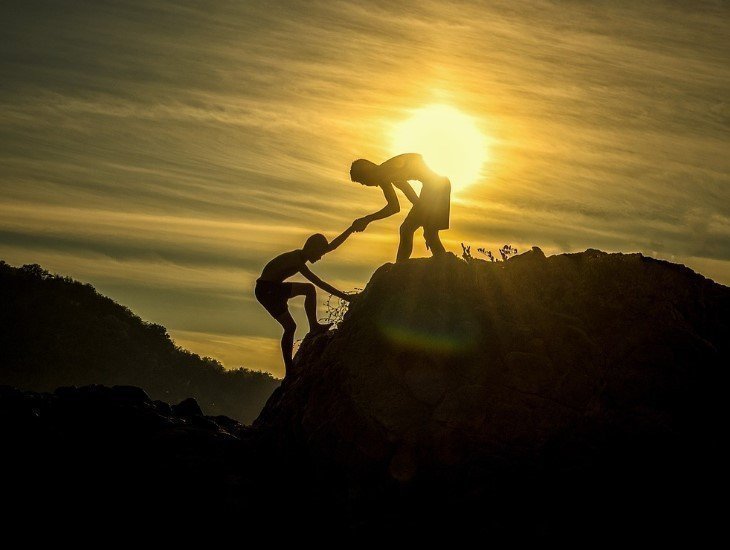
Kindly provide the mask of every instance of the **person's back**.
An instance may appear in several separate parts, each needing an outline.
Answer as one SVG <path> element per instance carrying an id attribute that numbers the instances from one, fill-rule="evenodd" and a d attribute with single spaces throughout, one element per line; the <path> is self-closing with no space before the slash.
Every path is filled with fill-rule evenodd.
<path id="1" fill-rule="evenodd" d="M 391 158 L 377 166 L 376 170 L 383 181 L 388 181 L 392 182 L 397 181 L 416 180 L 421 181 L 424 176 L 431 171 L 425 163 L 422 155 L 415 153 L 404 153 Z"/>
<path id="2" fill-rule="evenodd" d="M 268 262 L 263 269 L 259 280 L 273 282 L 281 282 L 299 272 L 304 265 L 306 261 L 302 256 L 302 251 L 298 249 L 280 254 Z"/>

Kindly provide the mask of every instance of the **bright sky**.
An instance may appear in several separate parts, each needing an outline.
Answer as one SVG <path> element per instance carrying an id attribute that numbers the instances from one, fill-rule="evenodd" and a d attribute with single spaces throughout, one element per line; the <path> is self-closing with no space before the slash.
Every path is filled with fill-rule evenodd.
<path id="1" fill-rule="evenodd" d="M 299 247 L 312 231 L 334 237 L 358 217 L 382 207 L 379 191 L 348 182 L 349 163 L 360 156 L 379 162 L 392 155 L 397 130 L 421 107 L 447 105 L 466 115 L 485 137 L 490 152 L 477 181 L 454 197 L 451 229 L 442 235 L 447 248 L 458 253 L 460 241 L 494 250 L 507 242 L 522 250 L 536 244 L 549 254 L 594 248 L 643 253 L 683 263 L 720 282 L 730 284 L 730 6 L 724 2 L 556 2 L 538 1 L 394 3 L 389 1 L 215 2 L 101 1 L 31 2 L 10 0 L 0 6 L 0 258 L 12 264 L 39 263 L 48 269 L 88 282 L 148 320 L 165 325 L 178 343 L 226 364 L 284 373 L 278 349 L 279 327 L 254 300 L 251 287 L 264 263 L 277 253 Z M 325 279 L 345 289 L 364 286 L 377 266 L 394 259 L 400 215 L 372 225 L 312 268 Z M 307 325 L 297 304 L 301 330 Z M 421 240 L 414 255 L 426 254 Z"/>

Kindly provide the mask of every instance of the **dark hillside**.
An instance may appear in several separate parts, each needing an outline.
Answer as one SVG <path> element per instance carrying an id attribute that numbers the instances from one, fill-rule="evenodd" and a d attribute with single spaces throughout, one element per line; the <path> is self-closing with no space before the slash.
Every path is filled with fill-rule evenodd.
<path id="1" fill-rule="evenodd" d="M 198 356 L 174 345 L 163 326 L 143 321 L 127 308 L 100 294 L 90 285 L 48 273 L 36 264 L 16 268 L 0 261 L 0 383 L 36 391 L 51 391 L 60 386 L 98 384 L 139 386 L 156 399 L 174 403 L 193 396 L 208 415 L 224 414 L 244 422 L 252 422 L 279 381 L 264 373 L 243 369 L 227 371 L 215 360 Z"/>

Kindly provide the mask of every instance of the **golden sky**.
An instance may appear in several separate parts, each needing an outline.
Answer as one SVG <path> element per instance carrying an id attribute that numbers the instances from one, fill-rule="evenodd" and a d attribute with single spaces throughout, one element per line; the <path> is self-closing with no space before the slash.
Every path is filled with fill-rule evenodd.
<path id="1" fill-rule="evenodd" d="M 489 142 L 489 157 L 477 182 L 453 197 L 451 229 L 441 235 L 448 249 L 458 253 L 460 241 L 494 250 L 507 242 L 522 250 L 537 244 L 548 254 L 595 249 L 642 253 L 682 263 L 724 284 L 730 284 L 730 6 L 725 2 L 522 1 L 486 2 L 253 2 L 145 2 L 2 2 L 0 16 L 0 258 L 14 265 L 34 263 L 87 282 L 148 320 L 165 325 L 179 344 L 225 363 L 284 374 L 278 349 L 279 327 L 255 301 L 251 288 L 264 263 L 277 253 L 296 248 L 314 231 L 333 237 L 357 218 L 384 205 L 379 191 L 348 182 L 349 163 L 360 156 L 379 162 L 392 155 L 392 131 L 416 109 L 435 103 L 449 105 L 472 117 Z M 401 214 L 372 225 L 312 268 L 319 276 L 345 289 L 363 287 L 376 267 L 394 259 Z M 301 336 L 307 323 L 296 303 Z M 419 238 L 413 255 L 427 253 Z"/>

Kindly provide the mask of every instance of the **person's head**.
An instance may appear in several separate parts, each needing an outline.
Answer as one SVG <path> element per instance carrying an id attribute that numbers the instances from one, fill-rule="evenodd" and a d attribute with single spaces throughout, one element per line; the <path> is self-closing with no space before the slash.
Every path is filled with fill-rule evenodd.
<path id="1" fill-rule="evenodd" d="M 351 180 L 368 186 L 377 186 L 379 183 L 376 176 L 376 171 L 378 165 L 366 159 L 357 159 L 351 164 L 350 174 Z"/>
<path id="2" fill-rule="evenodd" d="M 303 250 L 306 260 L 313 263 L 318 261 L 327 251 L 329 247 L 329 243 L 324 235 L 318 233 L 313 235 L 308 238 L 304 245 Z"/>

